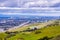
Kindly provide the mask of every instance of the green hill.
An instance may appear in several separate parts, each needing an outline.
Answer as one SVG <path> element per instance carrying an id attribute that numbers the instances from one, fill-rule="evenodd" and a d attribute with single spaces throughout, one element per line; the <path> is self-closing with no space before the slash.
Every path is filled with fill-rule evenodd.
<path id="1" fill-rule="evenodd" d="M 5 40 L 52 40 L 58 36 L 59 34 L 60 36 L 60 22 L 59 21 L 55 21 L 53 24 L 47 25 L 45 27 L 38 29 L 34 28 L 36 29 L 31 29 L 29 28 L 22 31 L 18 30 L 20 31 L 13 31 L 15 32 L 8 31 L 2 34 L 3 33 L 0 33 L 1 37 L 0 35 L 0 39 Z M 33 25 L 33 24 L 32 23 L 32 25 Z M 38 25 L 37 24 L 37 26 L 38 26 Z"/>
<path id="2" fill-rule="evenodd" d="M 44 28 L 30 32 L 31 33 L 27 32 L 24 32 L 16 34 L 17 35 L 10 38 L 7 39 L 9 40 L 16 40 L 20 39 L 27 40 L 38 40 L 39 39 L 47 36 L 49 38 L 56 37 L 54 36 L 60 35 L 60 26 L 53 26 L 45 28 Z"/>

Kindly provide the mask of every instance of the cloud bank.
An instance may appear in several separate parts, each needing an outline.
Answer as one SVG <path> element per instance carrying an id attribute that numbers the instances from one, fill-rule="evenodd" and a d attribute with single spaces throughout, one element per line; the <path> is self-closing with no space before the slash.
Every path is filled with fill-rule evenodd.
<path id="1" fill-rule="evenodd" d="M 17 14 L 18 15 L 22 13 L 22 14 L 26 14 L 27 16 L 26 12 L 27 13 L 30 15 L 40 15 L 40 14 L 43 15 L 53 15 L 57 16 L 55 15 L 59 16 L 60 16 L 59 12 L 60 14 L 60 0 L 0 0 L 0 14 L 4 14 L 11 15 Z M 46 14 L 46 13 L 47 13 L 48 14 Z M 59 14 L 57 14 L 57 13 L 58 13 Z M 37 14 L 37 13 L 38 13 L 38 14 Z M 55 13 L 56 13 L 56 14 L 55 14 Z"/>
<path id="2" fill-rule="evenodd" d="M 24 8 L 28 8 L 39 7 L 39 8 L 42 7 L 60 7 L 59 3 L 60 5 L 60 0 L 0 0 L 0 7 L 15 7 Z"/>

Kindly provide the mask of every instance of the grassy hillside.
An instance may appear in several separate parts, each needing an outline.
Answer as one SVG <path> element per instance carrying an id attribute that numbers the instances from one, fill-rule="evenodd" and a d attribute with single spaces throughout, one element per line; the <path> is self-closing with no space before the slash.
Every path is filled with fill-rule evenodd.
<path id="1" fill-rule="evenodd" d="M 45 28 L 44 28 L 30 32 L 31 33 L 27 32 L 17 33 L 16 36 L 14 36 L 10 38 L 7 39 L 9 40 L 19 40 L 17 39 L 26 40 L 37 40 L 41 38 L 46 37 L 50 38 L 54 37 L 58 35 L 60 35 L 60 26 L 53 26 Z"/>
<path id="2" fill-rule="evenodd" d="M 2 37 L 2 40 L 51 40 L 55 39 L 59 34 L 60 36 L 60 25 L 59 21 L 55 21 L 54 23 L 46 26 L 40 29 L 33 29 L 35 30 L 30 29 L 26 29 L 22 31 L 18 30 L 20 31 L 13 31 L 15 32 L 8 31 L 4 33 L 0 33 L 1 37 L 0 35 L 0 40 Z M 36 26 L 38 26 L 37 24 Z M 32 25 L 33 25 L 33 24 L 32 23 Z"/>
<path id="3" fill-rule="evenodd" d="M 51 24 L 54 24 L 55 21 L 50 21 L 46 22 L 40 23 L 28 24 L 21 27 L 13 28 L 12 28 L 7 31 L 12 32 L 25 30 L 29 28 L 34 28 L 35 27 L 39 28 L 39 29 Z"/>
<path id="4" fill-rule="evenodd" d="M 0 33 L 0 40 L 4 40 L 6 38 L 7 34 L 5 33 Z"/>

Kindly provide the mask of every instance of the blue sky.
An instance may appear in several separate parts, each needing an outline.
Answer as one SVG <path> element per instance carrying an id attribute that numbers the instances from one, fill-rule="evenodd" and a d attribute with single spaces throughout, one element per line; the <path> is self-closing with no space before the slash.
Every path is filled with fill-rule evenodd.
<path id="1" fill-rule="evenodd" d="M 42 14 L 47 16 L 50 15 L 55 16 L 53 15 L 57 16 L 55 15 L 60 16 L 60 0 L 0 0 L 0 14 L 13 15 L 15 14 L 20 15 L 21 13 L 21 15 L 25 14 L 28 15 L 26 14 L 31 15 L 38 15 L 39 16 L 40 15 L 41 17 Z"/>

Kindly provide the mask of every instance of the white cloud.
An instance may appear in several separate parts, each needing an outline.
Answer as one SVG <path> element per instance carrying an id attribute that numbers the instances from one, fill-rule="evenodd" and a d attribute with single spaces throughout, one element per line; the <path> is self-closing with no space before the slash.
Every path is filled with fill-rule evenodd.
<path id="1" fill-rule="evenodd" d="M 49 12 L 47 11 L 56 11 L 56 8 L 49 8 L 49 6 L 51 6 L 55 4 L 60 2 L 60 0 L 20 0 L 18 4 L 18 0 L 7 0 L 7 1 L 0 3 L 0 9 L 4 9 L 2 10 L 7 9 L 12 9 L 13 11 L 13 9 L 17 10 L 26 9 L 34 9 L 38 12 L 43 11 Z M 7 6 L 11 6 L 12 5 L 17 6 L 21 6 L 23 8 L 11 8 Z M 39 8 L 43 6 L 47 6 L 47 8 Z M 12 15 L 11 11 L 8 11 L 9 16 L 11 13 Z M 59 9 L 60 10 L 58 7 L 57 10 Z M 20 11 L 15 11 L 18 12 Z M 5 7 L 6 5 L 7 7 Z M 36 5 L 36 9 L 35 7 Z M 3 14 L 5 14 L 4 12 Z M 17 5 L 14 5 L 15 4 Z M 31 7 L 32 6 L 34 7 Z M 30 7 L 32 8 L 29 8 Z M 39 11 L 39 9 L 40 9 L 40 10 Z M 10 13 L 9 14 L 9 12 L 10 12 Z M 15 13 L 14 12 L 14 14 L 15 14 Z"/>
<path id="2" fill-rule="evenodd" d="M 34 1 L 25 3 L 24 7 L 25 7 L 35 6 L 33 7 L 38 6 L 36 7 L 40 6 L 38 7 L 44 6 L 48 6 L 48 2 L 47 1 L 43 1 L 39 0 L 41 1 Z"/>
<path id="3" fill-rule="evenodd" d="M 24 7 L 28 7 L 28 8 L 33 6 L 34 7 L 46 7 L 53 6 L 55 4 L 60 2 L 60 0 L 39 0 L 37 1 L 33 1 L 25 3 Z"/>
<path id="4" fill-rule="evenodd" d="M 31 6 L 37 6 L 35 7 L 41 6 L 39 7 L 43 6 L 47 6 L 48 7 L 60 2 L 60 0 L 5 0 L 7 1 L 2 0 L 5 2 L 0 2 L 0 8 L 1 6 L 6 7 L 7 5 L 7 7 L 11 6 L 10 7 L 13 5 L 14 6 L 17 6 L 20 7 L 18 6 L 28 8 Z M 14 4 L 15 4 L 16 5 L 14 5 Z"/>
<path id="5" fill-rule="evenodd" d="M 53 13 L 53 12 L 49 14 L 47 13 L 43 14 L 45 13 L 39 14 L 40 13 L 35 14 L 25 13 L 24 14 L 20 13 L 6 13 L 8 14 L 4 13 L 1 14 L 8 15 L 24 15 L 35 16 L 60 16 L 60 13 L 56 12 L 58 13 Z"/>
<path id="6" fill-rule="evenodd" d="M 10 6 L 11 8 L 12 4 L 14 6 L 17 6 L 13 4 L 17 4 L 17 0 L 7 0 L 3 2 L 0 2 L 0 7 L 9 7 Z"/>
<path id="7" fill-rule="evenodd" d="M 55 4 L 60 3 L 60 0 L 50 0 L 52 1 L 48 1 L 50 6 L 53 6 Z"/>
<path id="8" fill-rule="evenodd" d="M 5 4 L 6 3 L 0 3 L 0 5 L 2 8 Z"/>

